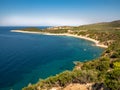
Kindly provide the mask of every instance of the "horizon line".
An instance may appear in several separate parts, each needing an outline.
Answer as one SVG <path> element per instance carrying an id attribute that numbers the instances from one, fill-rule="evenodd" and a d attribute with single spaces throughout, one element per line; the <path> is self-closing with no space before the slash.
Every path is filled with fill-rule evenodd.
<path id="1" fill-rule="evenodd" d="M 0 27 L 25 27 L 23 26 L 28 27 L 41 27 L 39 26 L 48 27 L 46 26 L 51 27 L 55 26 L 53 27 L 61 26 L 80 26 L 93 24 L 104 23 L 116 21 L 119 21 L 120 19 L 114 19 L 116 20 L 106 21 L 105 22 L 103 21 L 99 22 L 101 21 L 97 22 L 90 23 L 78 25 L 0 25 Z"/>

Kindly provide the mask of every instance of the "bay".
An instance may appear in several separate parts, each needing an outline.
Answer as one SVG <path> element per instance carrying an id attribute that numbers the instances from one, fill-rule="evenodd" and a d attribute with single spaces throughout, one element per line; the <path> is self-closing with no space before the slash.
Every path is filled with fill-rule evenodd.
<path id="1" fill-rule="evenodd" d="M 73 61 L 80 61 L 82 62 L 94 59 L 99 57 L 104 50 L 104 49 L 99 47 L 93 46 L 94 43 L 90 41 L 85 40 L 71 37 L 63 36 L 50 36 L 44 35 L 30 34 L 16 33 L 10 32 L 10 30 L 19 29 L 25 28 L 25 26 L 21 27 L 0 27 L 0 90 L 11 90 L 9 89 L 17 90 L 21 90 L 22 87 L 26 86 L 30 83 L 35 83 L 41 78 L 46 78 L 53 75 L 57 74 L 65 70 L 72 70 L 74 66 Z M 42 26 L 37 28 L 43 28 L 41 29 L 47 28 L 47 26 L 45 27 Z"/>

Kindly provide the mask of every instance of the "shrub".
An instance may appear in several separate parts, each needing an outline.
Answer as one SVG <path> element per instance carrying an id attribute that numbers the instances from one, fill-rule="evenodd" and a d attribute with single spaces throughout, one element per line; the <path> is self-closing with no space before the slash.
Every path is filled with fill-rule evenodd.
<path id="1" fill-rule="evenodd" d="M 119 54 L 116 52 L 112 54 L 111 57 L 112 58 L 119 58 Z"/>
<path id="2" fill-rule="evenodd" d="M 107 71 L 109 68 L 109 62 L 107 61 L 103 61 L 99 62 L 99 64 L 96 68 L 97 70 L 102 71 Z"/>
<path id="3" fill-rule="evenodd" d="M 95 69 L 96 65 L 97 67 L 98 61 L 96 60 L 92 61 L 91 61 L 84 63 L 82 67 L 81 68 L 82 70 L 86 70 Z"/>
<path id="4" fill-rule="evenodd" d="M 120 71 L 120 61 L 118 62 L 114 62 L 113 65 L 114 69 L 119 69 Z"/>
<path id="5" fill-rule="evenodd" d="M 109 72 L 106 74 L 105 83 L 107 87 L 111 90 L 120 90 L 120 70 L 119 69 L 115 69 L 117 70 L 114 70 L 110 72 Z"/>
<path id="6" fill-rule="evenodd" d="M 104 57 L 100 58 L 100 61 L 109 61 L 111 60 L 107 57 Z"/>
<path id="7" fill-rule="evenodd" d="M 106 53 L 110 53 L 110 49 L 108 49 L 104 52 Z"/>

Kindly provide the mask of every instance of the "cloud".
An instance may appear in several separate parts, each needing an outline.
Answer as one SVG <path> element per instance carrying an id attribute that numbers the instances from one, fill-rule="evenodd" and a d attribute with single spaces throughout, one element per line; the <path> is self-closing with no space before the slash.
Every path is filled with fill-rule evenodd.
<path id="1" fill-rule="evenodd" d="M 89 23 L 90 22 L 85 22 L 87 21 L 80 19 L 68 18 L 64 18 L 60 17 L 62 18 L 58 17 L 60 18 L 56 17 L 36 17 L 22 16 L 7 16 L 9 17 L 5 17 L 0 20 L 0 25 L 3 26 L 57 26 L 61 25 L 59 26 L 64 25 L 73 25 L 71 26 L 81 25 Z"/>

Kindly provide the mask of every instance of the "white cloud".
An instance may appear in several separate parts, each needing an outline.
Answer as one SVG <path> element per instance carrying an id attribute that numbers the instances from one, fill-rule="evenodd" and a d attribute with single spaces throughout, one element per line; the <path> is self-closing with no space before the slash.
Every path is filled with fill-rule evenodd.
<path id="1" fill-rule="evenodd" d="M 50 17 L 31 17 L 27 16 L 29 17 L 23 16 L 10 16 L 2 18 L 2 20 L 0 20 L 0 25 L 3 26 L 50 26 L 65 25 L 70 25 L 74 26 L 77 25 L 81 25 L 89 23 L 90 22 L 87 22 L 81 19 L 68 18 L 64 18 Z"/>

